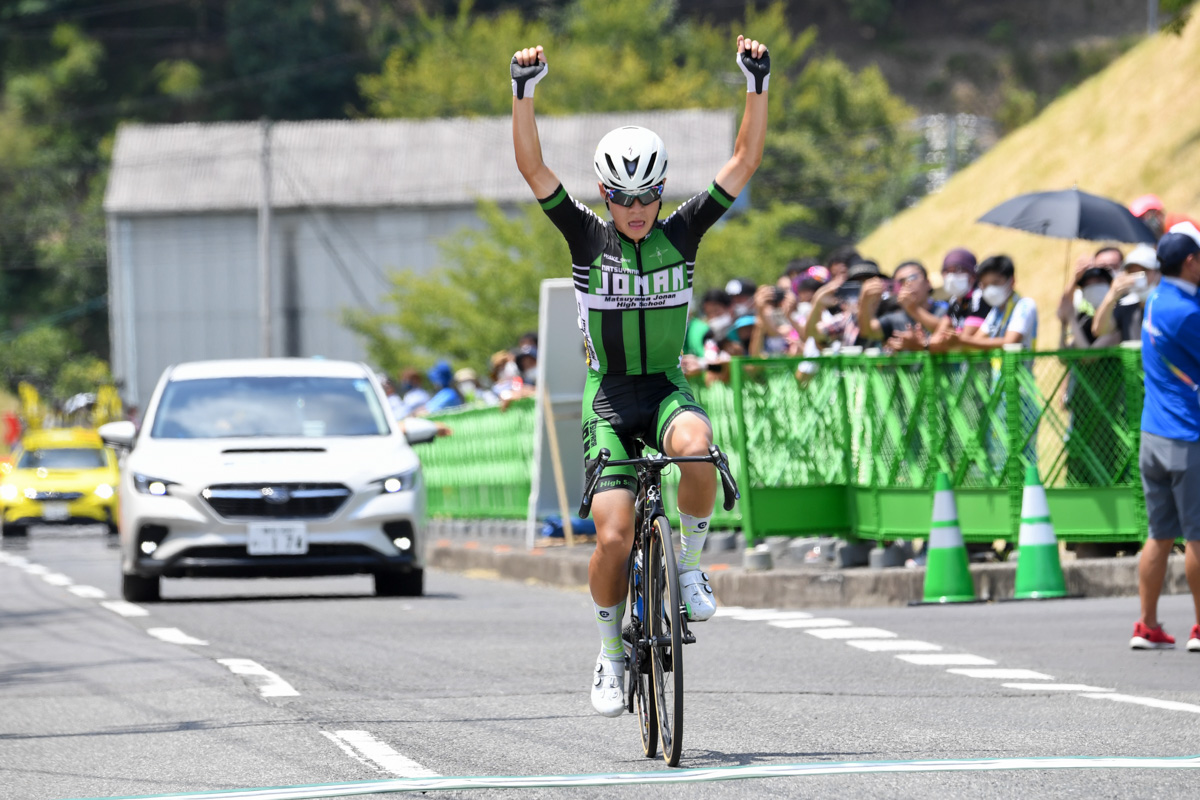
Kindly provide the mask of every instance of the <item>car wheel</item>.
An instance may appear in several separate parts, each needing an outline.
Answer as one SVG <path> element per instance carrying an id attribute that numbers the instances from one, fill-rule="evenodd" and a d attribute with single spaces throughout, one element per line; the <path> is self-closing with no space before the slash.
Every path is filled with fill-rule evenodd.
<path id="1" fill-rule="evenodd" d="M 26 537 L 28 534 L 27 526 L 14 524 L 4 524 L 0 529 L 0 534 L 5 538 L 11 538 Z"/>
<path id="2" fill-rule="evenodd" d="M 156 577 L 122 574 L 122 597 L 129 602 L 155 602 L 160 600 L 161 578 Z"/>
<path id="3" fill-rule="evenodd" d="M 376 573 L 374 577 L 375 585 L 375 592 L 377 596 L 421 596 L 423 592 L 423 569 L 418 569 L 404 573 Z"/>

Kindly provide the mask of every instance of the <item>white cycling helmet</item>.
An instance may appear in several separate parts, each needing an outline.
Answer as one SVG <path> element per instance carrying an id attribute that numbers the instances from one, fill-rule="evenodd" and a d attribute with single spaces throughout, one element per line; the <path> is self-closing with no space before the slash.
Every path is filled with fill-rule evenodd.
<path id="1" fill-rule="evenodd" d="M 667 158 L 665 146 L 659 136 L 647 129 L 636 126 L 627 126 L 611 131 L 600 140 L 595 153 L 594 162 L 595 171 L 601 183 L 610 188 L 628 192 L 644 191 L 662 182 L 666 172 Z"/>

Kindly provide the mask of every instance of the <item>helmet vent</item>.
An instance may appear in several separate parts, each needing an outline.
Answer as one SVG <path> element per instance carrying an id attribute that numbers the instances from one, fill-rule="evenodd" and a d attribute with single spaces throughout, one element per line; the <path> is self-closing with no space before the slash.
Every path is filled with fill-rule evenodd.
<path id="1" fill-rule="evenodd" d="M 623 158 L 624 166 L 629 177 L 631 178 L 637 173 L 638 163 L 639 159 L 636 158 L 631 161 L 631 160 Z"/>
<path id="2" fill-rule="evenodd" d="M 617 170 L 614 162 L 609 154 L 605 153 L 605 158 L 607 162 L 611 175 L 614 177 L 620 176 Z"/>
<path id="3" fill-rule="evenodd" d="M 646 167 L 645 172 L 647 176 L 652 175 L 654 171 L 654 167 L 658 153 L 655 151 L 650 154 Z"/>

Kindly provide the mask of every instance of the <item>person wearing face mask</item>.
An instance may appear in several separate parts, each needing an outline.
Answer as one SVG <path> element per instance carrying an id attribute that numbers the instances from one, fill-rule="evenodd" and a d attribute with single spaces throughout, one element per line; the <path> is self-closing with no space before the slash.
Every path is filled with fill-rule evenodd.
<path id="1" fill-rule="evenodd" d="M 727 333 L 734 321 L 731 298 L 727 292 L 719 287 L 705 291 L 700 300 L 700 314 L 694 316 L 689 320 L 685 337 L 684 354 L 701 358 L 705 357 L 706 340 L 720 339 Z"/>
<path id="2" fill-rule="evenodd" d="M 1121 269 L 1105 297 L 1095 306 L 1096 312 L 1091 323 L 1092 335 L 1102 337 L 1115 332 L 1120 341 L 1139 341 L 1145 302 L 1161 278 L 1155 248 L 1147 244 L 1138 244 L 1124 260 Z"/>
<path id="3" fill-rule="evenodd" d="M 954 248 L 945 255 L 942 267 L 943 290 L 948 297 L 949 307 L 939 326 L 930 337 L 928 348 L 933 353 L 946 352 L 960 348 L 959 334 L 963 332 L 973 334 L 981 327 L 991 309 L 983 299 L 982 294 L 976 285 L 977 260 L 972 252 L 964 248 Z"/>
<path id="4" fill-rule="evenodd" d="M 1063 326 L 1060 347 L 1078 349 L 1114 347 L 1120 340 L 1116 332 L 1111 330 L 1097 337 L 1094 332 L 1096 328 L 1092 313 L 1085 309 L 1099 309 L 1103 313 L 1103 302 L 1110 292 L 1110 288 L 1114 281 L 1111 272 L 1103 267 L 1085 266 L 1077 269 L 1074 280 L 1065 288 L 1058 310 L 1058 317 Z M 1085 303 L 1084 310 L 1076 310 L 1075 295 L 1078 290 Z"/>
<path id="5" fill-rule="evenodd" d="M 538 351 L 536 346 L 529 344 L 523 344 L 514 351 L 514 360 L 524 385 L 534 387 L 537 382 L 537 363 Z"/>
<path id="6" fill-rule="evenodd" d="M 729 280 L 724 289 L 731 299 L 733 317 L 735 321 L 746 316 L 754 316 L 756 308 L 755 297 L 758 287 L 754 282 L 748 279 L 743 278 Z"/>
<path id="7" fill-rule="evenodd" d="M 977 279 L 983 301 L 990 305 L 990 310 L 979 329 L 974 332 L 964 331 L 958 337 L 967 348 L 981 350 L 1001 349 L 1005 344 L 1020 344 L 1025 349 L 1035 348 L 1038 329 L 1038 315 L 1035 301 L 1029 297 L 1021 297 L 1015 290 L 1015 265 L 1007 255 L 996 255 L 986 259 L 978 266 Z"/>

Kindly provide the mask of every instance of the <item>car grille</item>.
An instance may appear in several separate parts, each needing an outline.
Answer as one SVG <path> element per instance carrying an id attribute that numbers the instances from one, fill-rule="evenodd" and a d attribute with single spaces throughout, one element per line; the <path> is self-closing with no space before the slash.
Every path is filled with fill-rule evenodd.
<path id="1" fill-rule="evenodd" d="M 80 499 L 85 495 L 81 492 L 42 491 L 36 493 L 32 499 L 43 502 L 48 501 L 72 501 Z"/>
<path id="2" fill-rule="evenodd" d="M 315 519 L 329 517 L 336 513 L 351 495 L 351 490 L 342 484 L 313 484 L 232 484 L 211 486 L 201 492 L 201 496 L 219 516 L 227 518 L 302 519 Z"/>

